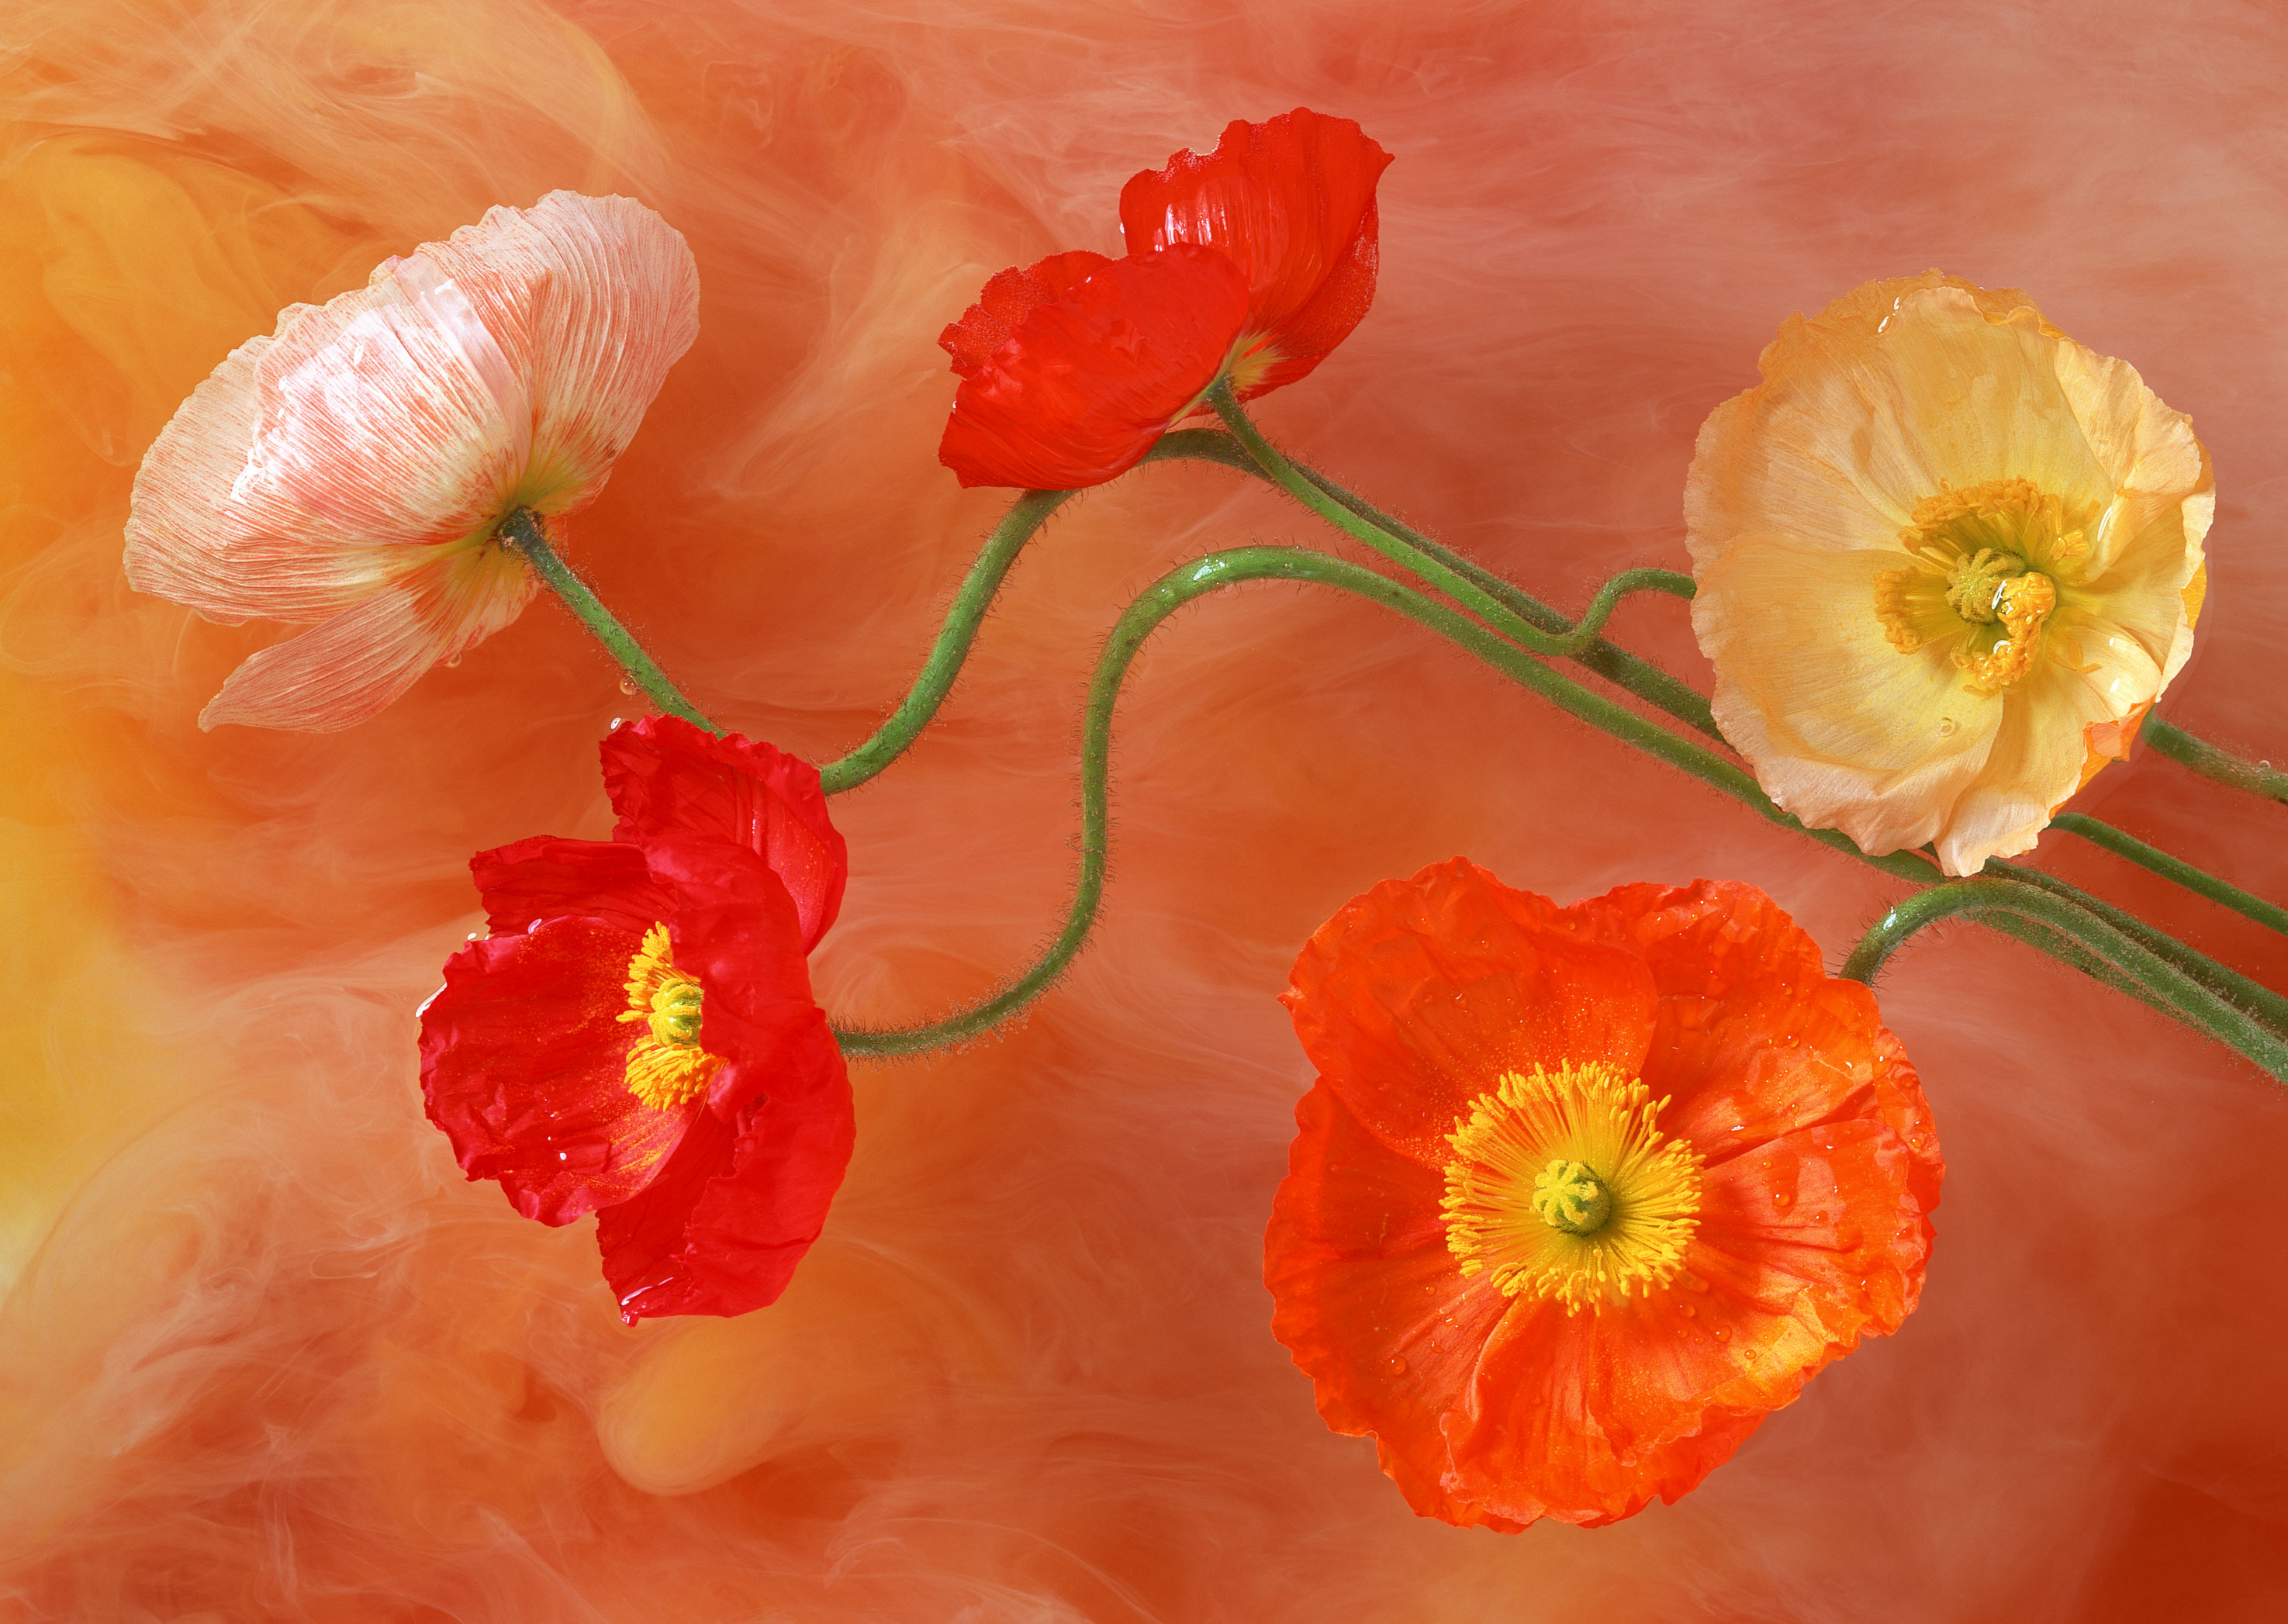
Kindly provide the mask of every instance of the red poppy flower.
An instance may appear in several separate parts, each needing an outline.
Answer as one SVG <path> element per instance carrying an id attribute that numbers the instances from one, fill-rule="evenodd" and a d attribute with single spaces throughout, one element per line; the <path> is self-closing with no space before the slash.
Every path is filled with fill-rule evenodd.
<path id="1" fill-rule="evenodd" d="M 1229 360 L 1249 305 L 1246 282 L 1235 265 L 1215 250 L 1187 246 L 1111 262 L 1093 254 L 1069 252 L 992 278 L 976 304 L 940 337 L 964 378 L 941 440 L 941 460 L 963 483 L 1064 490 L 1102 483 L 1135 465 L 1165 431 L 1194 407 Z"/>
<path id="2" fill-rule="evenodd" d="M 1354 122 L 1299 108 L 1259 123 L 1234 120 L 1211 155 L 1179 152 L 1162 170 L 1140 172 L 1122 189 L 1120 216 L 1125 242 L 1132 252 L 1188 242 L 1215 248 L 1235 262 L 1249 283 L 1249 309 L 1232 372 L 1239 398 L 1247 400 L 1305 376 L 1347 336 L 1366 313 L 1374 295 L 1379 245 L 1376 184 L 1392 158 Z"/>
<path id="3" fill-rule="evenodd" d="M 1919 1297 L 1943 1166 L 1917 1077 L 1863 986 L 1826 977 L 1817 947 L 1766 895 L 1746 884 L 1631 885 L 1564 909 L 1458 860 L 1355 898 L 1310 940 L 1283 997 L 1320 1077 L 1297 1109 L 1299 1128 L 1266 1241 L 1275 1332 L 1313 1382 L 1320 1414 L 1337 1432 L 1375 1435 L 1381 1464 L 1419 1514 L 1511 1532 L 1544 1517 L 1593 1526 L 1691 1489 L 1822 1367 L 1868 1335 L 1895 1331 Z"/>
<path id="4" fill-rule="evenodd" d="M 652 717 L 616 730 L 601 745 L 606 785 L 620 820 L 612 842 L 538 836 L 480 854 L 472 863 L 491 931 L 449 959 L 442 988 L 421 1010 L 422 1081 L 428 1111 L 471 1179 L 495 1178 L 524 1216 L 557 1226 L 596 1211 L 604 1271 L 628 1322 L 670 1314 L 737 1314 L 775 1301 L 818 1232 L 853 1146 L 853 1103 L 841 1056 L 810 990 L 806 954 L 834 920 L 847 869 L 844 843 L 829 820 L 815 769 L 761 742 L 711 735 L 675 717 Z"/>

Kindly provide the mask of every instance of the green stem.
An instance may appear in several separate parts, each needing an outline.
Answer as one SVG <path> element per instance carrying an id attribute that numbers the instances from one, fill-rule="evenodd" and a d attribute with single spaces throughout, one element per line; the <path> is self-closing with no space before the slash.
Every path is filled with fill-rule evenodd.
<path id="1" fill-rule="evenodd" d="M 2179 1018 L 2232 1048 L 2277 1080 L 2288 1081 L 2288 1041 L 2183 974 L 2178 969 L 2071 901 L 2007 877 L 1974 876 L 1932 887 L 1896 904 L 1863 939 L 1840 972 L 1846 978 L 1869 983 L 1895 950 L 1911 935 L 1950 916 L 2005 915 L 2036 923 L 2076 942 L 2099 959 L 2158 994 Z"/>
<path id="2" fill-rule="evenodd" d="M 2288 911 L 2096 820 L 2085 815 L 2069 812 L 2053 817 L 2052 827 L 2079 836 L 2165 877 L 2219 905 L 2236 912 L 2276 931 L 2288 934 Z"/>
<path id="3" fill-rule="evenodd" d="M 713 733 L 724 731 L 697 710 L 656 665 L 644 649 L 549 546 L 533 510 L 520 508 L 512 512 L 495 533 L 523 555 L 568 609 L 595 636 L 627 675 L 660 709 L 679 717 Z"/>
<path id="4" fill-rule="evenodd" d="M 2087 913 L 2173 965 L 2178 971 L 2288 1039 L 2288 1000 L 2132 915 L 2043 870 L 1989 859 L 1984 873 L 2038 888 Z"/>
<path id="5" fill-rule="evenodd" d="M 2201 741 L 2158 717 L 2149 717 L 2141 730 L 2142 737 L 2157 751 L 2197 772 L 2229 786 L 2288 804 L 2288 774 L 2260 762 L 2252 762 Z"/>
<path id="6" fill-rule="evenodd" d="M 981 622 L 1019 555 L 1049 516 L 1075 493 L 1030 490 L 1021 495 L 995 527 L 957 591 L 921 670 L 901 703 L 869 739 L 841 757 L 820 766 L 822 788 L 830 796 L 851 789 L 878 775 L 908 748 L 932 720 L 965 663 Z"/>

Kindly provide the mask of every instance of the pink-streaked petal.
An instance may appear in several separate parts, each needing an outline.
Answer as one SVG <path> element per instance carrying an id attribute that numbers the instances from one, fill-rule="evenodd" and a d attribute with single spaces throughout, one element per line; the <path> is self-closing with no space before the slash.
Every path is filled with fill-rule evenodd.
<path id="1" fill-rule="evenodd" d="M 250 657 L 235 670 L 199 717 L 203 729 L 229 724 L 318 732 L 338 731 L 367 720 L 407 691 L 433 664 L 454 659 L 514 619 L 539 586 L 522 559 L 496 545 L 487 544 L 447 555 L 323 623 Z"/>
<path id="2" fill-rule="evenodd" d="M 765 859 L 792 898 L 800 917 L 804 948 L 814 947 L 837 915 L 847 874 L 846 844 L 830 820 L 816 768 L 767 744 L 738 735 L 715 736 L 678 717 L 655 715 L 617 729 L 600 744 L 605 786 L 619 818 L 615 839 L 639 842 L 679 836 L 707 836 L 735 843 Z"/>
<path id="3" fill-rule="evenodd" d="M 646 206 L 622 196 L 592 197 L 558 190 L 528 210 L 493 208 L 481 222 L 422 250 L 463 293 L 501 342 L 528 390 L 532 408 L 530 457 L 512 501 L 552 513 L 570 512 L 593 500 L 674 363 L 689 347 L 697 333 L 698 281 L 695 261 L 681 234 Z"/>
<path id="4" fill-rule="evenodd" d="M 591 1211 L 629 1200 L 647 1186 L 675 1152 L 693 1120 L 708 1115 L 696 1101 L 666 1112 L 647 1105 L 624 1085 L 625 1056 L 639 1029 L 617 1018 L 624 1010 L 626 970 L 642 939 L 616 920 L 560 916 L 543 922 L 529 932 L 473 941 L 447 963 L 445 986 L 422 1009 L 421 1073 L 428 1115 L 453 1143 L 457 1161 L 471 1179 L 496 1178 L 521 1215 L 559 1226 Z"/>
<path id="5" fill-rule="evenodd" d="M 469 865 L 488 915 L 488 930 L 496 936 L 524 932 L 552 916 L 581 915 L 608 920 L 637 937 L 666 920 L 675 906 L 668 892 L 655 881 L 640 849 L 617 842 L 597 842 L 544 836 L 530 837 L 475 855 Z"/>

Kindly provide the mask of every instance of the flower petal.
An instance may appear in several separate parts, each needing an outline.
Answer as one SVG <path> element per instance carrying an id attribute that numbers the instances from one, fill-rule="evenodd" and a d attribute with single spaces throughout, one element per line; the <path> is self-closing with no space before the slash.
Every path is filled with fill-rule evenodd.
<path id="1" fill-rule="evenodd" d="M 1076 250 L 1045 257 L 1029 268 L 1008 268 L 989 278 L 978 299 L 959 320 L 943 329 L 938 342 L 950 354 L 954 372 L 965 378 L 973 375 L 1012 337 L 1031 310 L 1074 293 L 1091 274 L 1112 263 L 1105 256 L 1087 250 Z"/>
<path id="2" fill-rule="evenodd" d="M 1454 1121 L 1509 1071 L 1597 1060 L 1634 1076 L 1653 1035 L 1654 994 L 1650 977 L 1635 954 L 1586 940 L 1547 899 L 1512 890 L 1463 858 L 1424 869 L 1410 880 L 1384 882 L 1345 906 L 1306 944 L 1283 995 L 1303 1046 L 1326 1083 L 1369 1129 L 1394 1149 L 1431 1168 L 1442 1168 Z"/>
<path id="3" fill-rule="evenodd" d="M 433 664 L 451 660 L 512 621 L 539 587 L 523 559 L 490 543 L 475 549 L 449 552 L 322 624 L 251 656 L 239 666 L 199 717 L 202 728 L 234 724 L 318 732 L 337 731 L 366 721 L 407 691 Z"/>
<path id="4" fill-rule="evenodd" d="M 1872 855 L 1917 845 L 1932 837 L 1986 760 L 2001 718 L 2002 699 L 1971 690 L 1942 643 L 1903 654 L 1889 643 L 1875 606 L 1877 577 L 1900 565 L 1903 555 L 1869 551 L 1837 552 L 1804 548 L 1774 534 L 1748 535 L 1702 562 L 1692 612 L 1696 635 L 1718 670 L 1714 715 L 1728 741 L 1744 756 L 1772 799 L 1814 828 L 1839 828 Z"/>
<path id="5" fill-rule="evenodd" d="M 1633 1515 L 1656 1495 L 1672 1503 L 1726 1460 L 1764 1419 L 1763 1413 L 1735 1414 L 1707 1403 L 1688 1373 L 1671 1366 L 1669 1327 L 1652 1303 L 1638 1297 L 1599 1312 L 1568 1315 L 1554 1299 L 1514 1301 L 1485 1344 L 1464 1402 L 1447 1411 L 1442 1425 L 1452 1464 L 1445 1483 L 1450 1492 L 1525 1524 L 1542 1517 L 1590 1527 Z"/>
<path id="6" fill-rule="evenodd" d="M 1685 887 L 1632 884 L 1573 907 L 1585 925 L 1633 941 L 1653 976 L 1661 1002 L 1643 1075 L 1655 1095 L 1670 1098 L 1659 1119 L 1662 1131 L 1691 1140 L 1709 1166 L 1719 1165 L 1800 1129 L 1856 1119 L 1879 1122 L 1910 1150 L 1911 1185 L 1922 1208 L 1935 1207 L 1943 1169 L 1931 1114 L 1914 1069 L 1882 1022 L 1872 994 L 1861 984 L 1827 976 L 1819 947 L 1764 891 L 1743 883 L 1699 881 Z"/>
<path id="7" fill-rule="evenodd" d="M 800 918 L 804 950 L 814 947 L 837 915 L 847 875 L 846 845 L 830 821 L 816 768 L 766 743 L 734 734 L 718 737 L 678 717 L 652 715 L 615 730 L 600 744 L 604 783 L 618 818 L 615 839 L 638 842 L 686 836 L 709 836 L 742 845 L 764 859 L 792 899 Z"/>
<path id="8" fill-rule="evenodd" d="M 679 1156 L 640 1197 L 600 1214 L 598 1236 L 605 1271 L 628 1322 L 674 1314 L 735 1315 L 775 1302 L 821 1230 L 854 1140 L 854 1109 L 841 1057 L 820 1019 L 818 1041 L 783 1051 L 761 1097 L 727 1122 L 711 1111 L 700 1111 Z M 715 986 L 710 984 L 708 1021 L 714 1019 Z"/>
<path id="9" fill-rule="evenodd" d="M 1949 875 L 1975 874 L 1990 857 L 2010 857 L 2032 849 L 2054 810 L 2081 786 L 2091 725 L 2117 722 L 2156 698 L 2161 687 L 2161 670 L 2138 640 L 2093 615 L 2077 624 L 2075 648 L 2087 669 L 2076 669 L 2062 658 L 2044 658 L 2028 679 L 2010 689 L 1992 748 L 1981 772 L 1960 796 L 1935 842 L 1942 866 Z"/>
<path id="10" fill-rule="evenodd" d="M 781 1073 L 808 1075 L 830 1066 L 839 1075 L 840 1055 L 812 994 L 799 918 L 791 898 L 766 860 L 743 847 L 711 838 L 661 838 L 646 842 L 641 848 L 651 875 L 671 892 L 674 905 L 669 921 L 677 965 L 700 981 L 705 998 L 701 1040 L 708 1051 L 723 1058 L 710 1090 L 711 1109 L 726 1119 L 767 1092 L 776 1095 Z"/>
<path id="11" fill-rule="evenodd" d="M 555 191 L 528 210 L 495 207 L 480 222 L 421 250 L 465 293 L 525 382 L 530 402 L 530 456 L 511 500 L 552 514 L 575 511 L 597 495 L 671 367 L 696 338 L 699 290 L 695 264 L 683 237 L 654 211 L 630 199 Z"/>
<path id="12" fill-rule="evenodd" d="M 552 917 L 575 915 L 605 920 L 639 939 L 673 911 L 671 894 L 655 880 L 640 850 L 629 844 L 536 836 L 475 855 L 469 863 L 494 937 L 522 932 Z"/>
<path id="13" fill-rule="evenodd" d="M 1305 376 L 1350 333 L 1371 305 L 1377 273 L 1378 224 L 1375 186 L 1392 157 L 1352 122 L 1299 108 L 1260 123 L 1232 122 L 1211 155 L 1179 151 L 1163 170 L 1136 174 L 1122 190 L 1120 213 L 1124 238 L 1132 253 L 1185 242 L 1214 247 L 1231 257 L 1248 279 L 1249 307 L 1243 348 L 1267 362 L 1238 392 L 1245 400 Z"/>
<path id="14" fill-rule="evenodd" d="M 616 920 L 560 916 L 540 922 L 528 932 L 473 941 L 447 962 L 445 986 L 421 1010 L 421 1075 L 428 1117 L 450 1137 L 459 1164 L 472 1180 L 494 1177 L 523 1216 L 554 1225 L 629 1200 L 647 1186 L 677 1148 L 692 1120 L 707 1114 L 696 1103 L 667 1112 L 648 1106 L 625 1086 L 625 1059 L 634 1029 L 619 1021 L 629 962 L 641 939 Z"/>
<path id="15" fill-rule="evenodd" d="M 941 446 L 940 459 L 963 483 L 1064 490 L 1101 483 L 1135 465 L 1177 417 L 1188 411 L 1220 372 L 1247 313 L 1247 287 L 1241 272 L 1219 252 L 1180 244 L 1166 251 L 1109 262 L 1064 295 L 1029 310 L 1010 338 L 962 382 Z"/>
<path id="16" fill-rule="evenodd" d="M 1417 1512 L 1461 1525 L 1485 1525 L 1513 1532 L 1521 1525 L 1449 1494 L 1441 1485 L 1448 1463 L 1439 1418 L 1468 1380 L 1478 1349 L 1508 1306 L 1498 1292 L 1461 1277 L 1438 1217 L 1442 1175 L 1387 1148 L 1363 1127 L 1323 1080 L 1299 1102 L 1288 1176 L 1279 1187 L 1266 1241 L 1265 1280 L 1274 1297 L 1273 1333 L 1312 1381 L 1318 1410 L 1331 1430 L 1375 1437 L 1379 1462 Z"/>

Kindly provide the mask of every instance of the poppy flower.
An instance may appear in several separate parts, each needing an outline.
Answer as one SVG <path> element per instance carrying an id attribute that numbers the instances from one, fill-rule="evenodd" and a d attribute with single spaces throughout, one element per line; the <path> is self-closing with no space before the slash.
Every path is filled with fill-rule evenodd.
<path id="1" fill-rule="evenodd" d="M 696 268 L 681 236 L 640 203 L 555 191 L 529 210 L 495 207 L 479 223 L 378 266 L 365 288 L 282 313 L 274 333 L 243 344 L 179 408 L 145 457 L 134 486 L 124 555 L 130 583 L 228 624 L 254 618 L 316 625 L 242 663 L 199 717 L 203 728 L 229 723 L 318 731 L 342 729 L 372 717 L 440 661 L 449 661 L 515 618 L 538 586 L 527 564 L 494 534 L 514 510 L 533 509 L 551 531 L 596 497 L 671 367 L 696 336 Z"/>
<path id="2" fill-rule="evenodd" d="M 1896 1330 L 1919 1294 L 1943 1168 L 1917 1076 L 1863 986 L 1826 977 L 1817 947 L 1765 894 L 1744 883 L 1633 884 L 1563 909 L 1458 859 L 1355 898 L 1306 945 L 1284 1001 L 1319 1077 L 1297 1110 L 1299 1129 L 1266 1240 L 1275 1333 L 1313 1381 L 1320 1414 L 1336 1432 L 1375 1435 L 1381 1465 L 1420 1515 L 1512 1532 L 1543 1517 L 1599 1525 L 1688 1491 L 1821 1368 L 1866 1336 Z"/>
<path id="3" fill-rule="evenodd" d="M 1684 500 L 1696 579 L 1695 631 L 1716 670 L 1714 717 L 1776 803 L 1813 827 L 1839 828 L 1874 855 L 1933 842 L 1945 872 L 1960 875 L 2031 848 L 2057 808 L 2109 761 L 2125 757 L 2138 725 L 2189 657 L 2206 583 L 2203 544 L 2215 506 L 2210 463 L 2187 417 L 2162 404 L 2131 366 L 2073 343 L 2015 289 L 1990 290 L 1934 272 L 1860 287 L 1810 319 L 1792 318 L 1761 357 L 1762 383 L 1715 409 L 1701 431 Z"/>
<path id="4" fill-rule="evenodd" d="M 1353 121 L 1299 108 L 1260 123 L 1232 121 L 1210 155 L 1179 151 L 1162 170 L 1136 174 L 1123 189 L 1118 208 L 1125 242 L 1134 252 L 1186 242 L 1215 248 L 1234 260 L 1248 280 L 1249 308 L 1231 369 L 1236 394 L 1243 400 L 1298 380 L 1311 372 L 1361 321 L 1373 300 L 1378 260 L 1377 184 L 1392 158 Z"/>
<path id="5" fill-rule="evenodd" d="M 555 1226 L 595 1211 L 604 1271 L 627 1321 L 673 1314 L 734 1315 L 775 1302 L 818 1233 L 853 1147 L 854 1106 L 842 1058 L 811 992 L 806 956 L 835 918 L 847 871 L 845 844 L 829 820 L 815 769 L 759 741 L 710 735 L 674 717 L 650 717 L 616 730 L 601 745 L 606 786 L 620 820 L 610 842 L 536 836 L 478 855 L 472 864 L 490 929 L 448 961 L 444 986 L 421 1010 L 421 1078 L 429 1118 L 448 1135 L 468 1177 L 496 1179 L 520 1214 Z"/>
<path id="6" fill-rule="evenodd" d="M 1234 121 L 1213 154 L 1177 154 L 1163 170 L 1140 172 L 1123 190 L 1119 213 L 1131 255 L 1120 261 L 1078 250 L 999 273 L 940 340 L 963 380 L 941 445 L 941 459 L 965 484 L 1064 490 L 1101 483 L 1135 465 L 1171 426 L 1198 409 L 1209 387 L 1227 373 L 1243 400 L 1307 376 L 1360 321 L 1372 300 L 1378 248 L 1375 184 L 1391 158 L 1354 123 L 1299 109 L 1259 123 Z"/>

